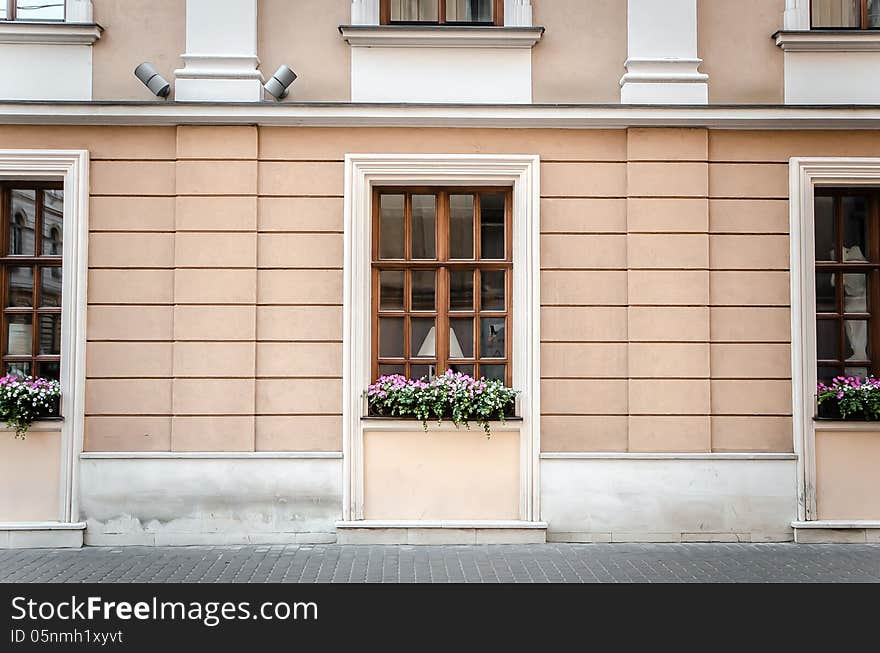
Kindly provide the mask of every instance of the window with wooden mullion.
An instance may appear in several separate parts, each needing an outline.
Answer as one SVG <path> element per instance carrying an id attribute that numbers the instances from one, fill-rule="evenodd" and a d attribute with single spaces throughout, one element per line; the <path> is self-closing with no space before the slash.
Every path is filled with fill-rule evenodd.
<path id="1" fill-rule="evenodd" d="M 65 0 L 0 0 L 0 21 L 19 21 L 26 22 L 30 21 L 41 22 L 45 21 L 50 22 L 65 21 Z"/>
<path id="2" fill-rule="evenodd" d="M 867 30 L 880 29 L 880 0 L 812 0 L 811 7 L 811 29 Z"/>
<path id="3" fill-rule="evenodd" d="M 380 0 L 380 24 L 385 25 L 453 25 L 466 26 L 470 25 L 495 26 L 503 26 L 504 0 Z"/>

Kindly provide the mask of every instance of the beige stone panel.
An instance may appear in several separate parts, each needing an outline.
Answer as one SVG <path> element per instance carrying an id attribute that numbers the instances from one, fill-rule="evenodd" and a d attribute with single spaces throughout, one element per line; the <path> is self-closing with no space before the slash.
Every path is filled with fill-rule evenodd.
<path id="1" fill-rule="evenodd" d="M 705 162 L 708 157 L 708 131 L 704 129 L 666 128 L 629 128 L 627 132 L 627 161 L 694 161 Z"/>
<path id="2" fill-rule="evenodd" d="M 651 163 L 628 163 L 627 168 L 627 180 L 628 196 L 635 197 L 705 197 L 708 193 L 707 163 L 659 162 Z"/>
<path id="3" fill-rule="evenodd" d="M 544 342 L 562 341 L 581 342 L 622 342 L 627 340 L 627 309 L 623 307 L 541 307 L 541 337 Z"/>
<path id="4" fill-rule="evenodd" d="M 155 196 L 170 196 L 175 194 L 175 163 L 170 161 L 92 161 L 90 168 L 90 190 L 92 195 Z"/>
<path id="5" fill-rule="evenodd" d="M 880 460 L 880 440 L 877 427 L 866 426 L 864 431 L 822 431 L 819 425 L 816 434 L 816 498 L 818 518 L 826 520 L 880 520 L 880 480 L 877 473 L 877 465 Z"/>
<path id="6" fill-rule="evenodd" d="M 343 236 L 339 234 L 293 234 L 265 233 L 259 235 L 258 248 L 258 265 L 262 268 L 341 268 L 343 264 Z"/>
<path id="7" fill-rule="evenodd" d="M 541 163 L 541 197 L 624 197 L 626 193 L 626 165 L 622 163 Z"/>
<path id="8" fill-rule="evenodd" d="M 758 269 L 762 270 L 773 269 L 787 270 L 789 266 L 789 236 L 777 235 L 722 235 L 712 234 L 710 238 L 710 264 L 712 269 L 730 269 L 734 270 L 751 269 Z"/>
<path id="9" fill-rule="evenodd" d="M 166 197 L 90 197 L 89 228 L 94 231 L 108 230 L 144 232 L 143 231 L 174 231 L 175 211 L 174 198 Z"/>
<path id="10" fill-rule="evenodd" d="M 732 200 L 710 200 L 710 231 L 714 233 L 755 233 L 787 234 L 789 230 L 789 204 L 787 200 L 761 200 L 736 199 Z"/>
<path id="11" fill-rule="evenodd" d="M 709 240 L 707 234 L 630 234 L 627 238 L 629 268 L 676 269 L 706 269 L 709 263 Z"/>
<path id="12" fill-rule="evenodd" d="M 718 2 L 714 0 L 699 0 L 697 5 L 698 29 L 698 52 L 703 61 L 700 70 L 709 75 L 709 102 L 715 104 L 781 104 L 783 100 L 783 53 L 768 36 L 782 27 L 782 16 L 785 9 L 785 0 L 742 0 L 736 3 Z"/>
<path id="13" fill-rule="evenodd" d="M 706 416 L 630 416 L 629 421 L 629 452 L 674 452 L 678 453 L 699 452 L 710 452 L 711 440 L 710 418 Z"/>
<path id="14" fill-rule="evenodd" d="M 709 378 L 710 371 L 709 345 L 703 343 L 630 343 L 628 352 L 629 360 L 629 378 Z"/>
<path id="15" fill-rule="evenodd" d="M 716 342 L 790 342 L 791 334 L 790 313 L 788 308 L 749 308 L 715 307 L 711 310 L 711 341 Z"/>
<path id="16" fill-rule="evenodd" d="M 743 164 L 711 163 L 709 167 L 709 193 L 711 198 L 747 198 L 751 199 L 766 198 L 774 198 L 783 199 L 788 197 L 789 191 L 789 168 L 787 164 Z"/>
<path id="17" fill-rule="evenodd" d="M 174 282 L 175 302 L 181 304 L 253 304 L 256 299 L 256 270 L 231 270 L 219 269 L 177 269 L 174 274 Z"/>
<path id="18" fill-rule="evenodd" d="M 254 416 L 229 416 L 218 417 L 190 416 L 176 416 L 172 418 L 171 451 L 215 451 L 219 452 L 254 451 L 255 435 Z"/>
<path id="19" fill-rule="evenodd" d="M 0 523 L 15 522 L 59 521 L 59 509 L 61 453 L 61 437 L 59 431 L 47 432 L 30 432 L 24 442 L 15 438 L 14 433 L 4 432 L 0 438 Z"/>
<path id="20" fill-rule="evenodd" d="M 84 451 L 170 451 L 171 417 L 142 417 L 138 416 L 118 417 L 85 417 Z"/>
<path id="21" fill-rule="evenodd" d="M 627 272 L 622 270 L 544 270 L 541 273 L 541 301 L 544 306 L 565 305 L 595 306 L 610 305 L 627 305 Z"/>
<path id="22" fill-rule="evenodd" d="M 176 189 L 178 195 L 207 195 L 211 196 L 224 195 L 255 195 L 257 191 L 257 177 L 258 165 L 256 161 L 178 161 L 176 165 L 177 182 Z"/>
<path id="23" fill-rule="evenodd" d="M 568 379 L 541 380 L 541 414 L 566 415 L 627 415 L 627 381 L 604 379 L 600 380 Z"/>
<path id="24" fill-rule="evenodd" d="M 708 232 L 708 200 L 704 198 L 628 198 L 627 203 L 627 230 L 632 233 L 701 232 Z"/>
<path id="25" fill-rule="evenodd" d="M 710 382 L 705 380 L 662 379 L 630 379 L 628 386 L 630 415 L 708 415 L 710 406 Z"/>
<path id="26" fill-rule="evenodd" d="M 89 378 L 112 377 L 130 377 L 139 378 L 154 377 L 163 378 L 172 376 L 172 343 L 138 342 L 89 342 L 86 349 L 86 373 Z"/>
<path id="27" fill-rule="evenodd" d="M 712 380 L 712 415 L 790 415 L 792 410 L 791 384 L 790 380 Z"/>
<path id="28" fill-rule="evenodd" d="M 566 198 L 546 198 L 541 200 L 541 233 L 625 233 L 627 219 L 626 210 L 626 201 L 622 199 Z"/>
<path id="29" fill-rule="evenodd" d="M 341 343 L 306 342 L 294 343 L 290 342 L 257 342 L 257 375 L 261 377 L 326 377 L 341 378 L 343 369 Z"/>
<path id="30" fill-rule="evenodd" d="M 341 270 L 258 270 L 258 296 L 260 304 L 316 304 L 339 305 L 343 303 L 343 274 Z"/>
<path id="31" fill-rule="evenodd" d="M 789 344 L 760 344 L 739 343 L 735 344 L 711 344 L 711 361 L 712 377 L 716 379 L 734 378 L 759 379 L 786 379 L 791 378 L 791 349 Z"/>
<path id="32" fill-rule="evenodd" d="M 177 137 L 177 159 L 218 159 L 224 161 L 242 159 L 256 159 L 258 152 L 258 129 L 254 126 L 179 126 L 176 133 Z"/>
<path id="33" fill-rule="evenodd" d="M 753 305 L 789 306 L 790 299 L 789 273 L 781 271 L 776 272 L 754 271 L 711 271 L 710 276 L 710 296 L 712 305 L 748 306 Z"/>
<path id="34" fill-rule="evenodd" d="M 212 267 L 216 268 L 237 267 L 254 267 L 256 263 L 257 238 L 255 233 L 177 233 L 175 239 L 175 262 L 177 267 Z"/>
<path id="35" fill-rule="evenodd" d="M 8 124 L 0 126 L 0 140 L 7 149 L 88 149 L 92 161 L 107 159 L 129 159 L 170 160 L 175 157 L 175 129 L 171 127 L 143 127 L 96 125 L 91 126 L 53 125 L 19 125 Z M 125 73 L 143 90 L 143 85 L 131 74 L 135 65 Z"/>
<path id="36" fill-rule="evenodd" d="M 571 234 L 541 235 L 541 265 L 546 268 L 570 268 L 579 269 L 587 268 L 626 269 L 626 236 L 614 234 L 591 235 Z"/>
<path id="37" fill-rule="evenodd" d="M 702 307 L 644 307 L 629 307 L 628 314 L 628 328 L 630 342 L 704 342 L 708 340 L 709 332 L 709 309 Z"/>
<path id="38" fill-rule="evenodd" d="M 267 197 L 260 197 L 258 201 L 258 222 L 260 231 L 295 231 L 342 232 L 344 211 L 342 198 L 304 197 L 287 198 Z"/>
<path id="39" fill-rule="evenodd" d="M 342 163 L 332 162 L 273 162 L 261 161 L 259 165 L 259 195 L 264 196 L 341 196 L 343 192 L 344 170 Z"/>
<path id="40" fill-rule="evenodd" d="M 342 341 L 342 307 L 304 306 L 259 306 L 257 310 L 257 338 L 262 341 Z"/>
<path id="41" fill-rule="evenodd" d="M 336 415 L 342 412 L 342 379 L 258 379 L 256 383 L 256 413 L 266 415 L 303 414 L 307 415 L 324 414 Z"/>
<path id="42" fill-rule="evenodd" d="M 169 306 L 89 306 L 87 316 L 87 336 L 91 341 L 108 340 L 126 340 L 137 341 L 168 340 L 172 339 L 173 309 Z"/>
<path id="43" fill-rule="evenodd" d="M 179 341 L 242 340 L 253 340 L 255 335 L 255 308 L 251 306 L 174 306 L 174 339 Z"/>
<path id="44" fill-rule="evenodd" d="M 412 154 L 434 154 L 438 153 L 469 154 L 493 153 L 502 154 L 539 153 L 544 161 L 626 161 L 626 130 L 520 129 L 427 128 L 319 127 L 261 127 L 260 148 L 260 160 L 343 161 L 346 152 L 376 152 Z"/>
<path id="45" fill-rule="evenodd" d="M 710 158 L 715 161 L 745 161 L 787 163 L 791 156 L 807 156 L 826 157 L 830 156 L 863 157 L 874 157 L 880 147 L 880 130 L 846 130 L 779 130 L 775 131 L 755 130 L 714 130 L 710 132 Z"/>
<path id="46" fill-rule="evenodd" d="M 627 417 L 622 415 L 618 416 L 541 416 L 541 447 L 543 452 L 625 452 L 627 448 Z"/>
<path id="47" fill-rule="evenodd" d="M 558 378 L 562 377 L 581 378 L 621 378 L 627 376 L 627 345 L 623 343 L 543 343 L 541 347 L 541 377 L 546 378 Z"/>
<path id="48" fill-rule="evenodd" d="M 792 417 L 786 417 L 748 416 L 750 417 L 713 416 L 711 420 L 712 424 L 712 451 L 717 452 L 756 452 L 785 453 L 793 451 Z"/>
<path id="49" fill-rule="evenodd" d="M 256 451 L 318 451 L 337 452 L 342 450 L 342 421 L 340 416 L 330 415 L 288 415 L 284 416 L 256 416 Z"/>
<path id="50" fill-rule="evenodd" d="M 101 267 L 120 268 L 139 267 L 166 268 L 174 266 L 174 235 L 167 233 L 91 233 L 89 237 L 89 267 Z"/>
<path id="51" fill-rule="evenodd" d="M 702 305 L 709 303 L 709 272 L 702 270 L 629 270 L 628 275 L 628 293 L 630 305 Z"/>
<path id="52" fill-rule="evenodd" d="M 257 226 L 257 197 L 233 197 L 187 196 L 176 198 L 176 230 L 181 231 L 255 231 Z"/>
<path id="53" fill-rule="evenodd" d="M 253 377 L 255 369 L 255 344 L 251 342 L 176 342 L 173 347 L 173 375 L 178 378 L 191 377 L 211 377 L 242 378 Z"/>
<path id="54" fill-rule="evenodd" d="M 92 415 L 165 415 L 171 412 L 171 395 L 172 381 L 168 379 L 90 379 L 86 381 L 85 398 L 85 414 Z"/>
<path id="55" fill-rule="evenodd" d="M 93 269 L 88 272 L 88 299 L 91 304 L 167 304 L 173 302 L 173 270 L 136 270 L 114 269 Z"/>
<path id="56" fill-rule="evenodd" d="M 175 378 L 173 382 L 173 415 L 252 415 L 254 408 L 254 380 L 245 378 L 231 379 L 185 379 Z"/>

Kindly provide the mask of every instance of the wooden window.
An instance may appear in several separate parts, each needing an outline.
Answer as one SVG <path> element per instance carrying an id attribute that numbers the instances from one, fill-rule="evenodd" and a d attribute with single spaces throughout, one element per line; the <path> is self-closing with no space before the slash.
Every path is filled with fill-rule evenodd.
<path id="1" fill-rule="evenodd" d="M 390 374 L 403 374 L 410 378 L 430 377 L 450 369 L 474 376 L 500 379 L 511 385 L 512 273 L 511 191 L 505 188 L 378 188 L 373 193 L 372 293 L 372 378 Z"/>
<path id="2" fill-rule="evenodd" d="M 877 321 L 880 304 L 880 191 L 856 189 L 817 189 L 815 200 L 816 322 L 818 380 L 826 382 L 838 375 L 853 376 L 880 375 L 880 326 Z"/>
<path id="3" fill-rule="evenodd" d="M 880 29 L 880 0 L 812 0 L 811 7 L 811 28 L 816 29 Z"/>
<path id="4" fill-rule="evenodd" d="M 503 0 L 381 0 L 380 9 L 380 22 L 384 25 L 394 24 L 467 25 L 503 26 Z"/>
<path id="5" fill-rule="evenodd" d="M 13 21 L 65 21 L 65 0 L 0 0 L 0 20 Z"/>
<path id="6" fill-rule="evenodd" d="M 2 182 L 0 188 L 3 227 L 0 237 L 0 286 L 2 290 L 2 330 L 0 336 L 4 373 L 13 373 L 59 379 L 61 346 L 63 215 L 63 192 L 60 183 Z"/>

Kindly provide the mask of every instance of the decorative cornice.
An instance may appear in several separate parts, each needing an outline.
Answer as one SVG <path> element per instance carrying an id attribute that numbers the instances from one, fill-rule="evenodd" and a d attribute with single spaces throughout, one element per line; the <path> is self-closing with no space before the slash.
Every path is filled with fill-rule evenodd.
<path id="1" fill-rule="evenodd" d="M 543 27 L 427 26 L 392 25 L 381 26 L 367 25 L 340 25 L 339 30 L 344 40 L 353 47 L 447 47 L 532 48 L 541 38 L 544 32 Z"/>
<path id="2" fill-rule="evenodd" d="M 773 36 L 777 45 L 787 52 L 851 52 L 880 51 L 880 30 L 823 30 L 801 31 L 783 31 L 776 32 Z"/>
<path id="3" fill-rule="evenodd" d="M 42 22 L 31 22 L 9 21 L 0 23 L 0 44 L 24 43 L 29 44 L 52 44 L 91 45 L 101 37 L 103 29 L 100 25 L 92 23 Z"/>

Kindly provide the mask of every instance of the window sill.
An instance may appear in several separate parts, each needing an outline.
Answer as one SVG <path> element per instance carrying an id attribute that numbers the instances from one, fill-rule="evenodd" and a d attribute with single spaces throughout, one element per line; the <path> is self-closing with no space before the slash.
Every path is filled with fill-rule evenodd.
<path id="1" fill-rule="evenodd" d="M 61 431 L 64 421 L 64 417 L 52 417 L 50 418 L 44 418 L 34 421 L 29 428 L 29 432 L 56 432 Z M 0 432 L 15 433 L 14 429 L 7 426 L 5 422 L 0 422 Z"/>
<path id="2" fill-rule="evenodd" d="M 422 432 L 424 428 L 421 421 L 414 418 L 365 416 L 360 418 L 364 431 L 417 431 Z M 499 420 L 493 420 L 489 422 L 491 431 L 519 431 L 523 423 L 523 417 L 507 417 L 503 423 Z M 428 421 L 428 432 L 449 432 L 469 430 L 465 427 L 458 428 L 450 419 L 444 419 L 439 425 L 435 418 Z M 483 428 L 475 421 L 470 421 L 470 431 L 481 432 Z"/>
<path id="3" fill-rule="evenodd" d="M 544 27 L 447 26 L 428 26 L 394 25 L 377 26 L 367 25 L 340 25 L 339 30 L 344 40 L 353 47 L 469 47 L 492 48 L 519 48 L 530 49 L 540 40 L 544 32 Z"/>
<path id="4" fill-rule="evenodd" d="M 103 28 L 99 25 L 91 23 L 41 22 L 31 22 L 9 21 L 0 23 L 0 44 L 50 44 L 91 45 L 100 38 Z"/>
<path id="5" fill-rule="evenodd" d="M 778 31 L 773 36 L 777 45 L 787 52 L 849 52 L 880 51 L 880 30 L 814 30 L 810 31 Z"/>
<path id="6" fill-rule="evenodd" d="M 880 421 L 875 421 L 855 419 L 844 420 L 832 418 L 826 418 L 814 417 L 813 419 L 816 430 L 823 431 L 854 431 L 858 432 L 875 431 L 880 433 Z"/>

